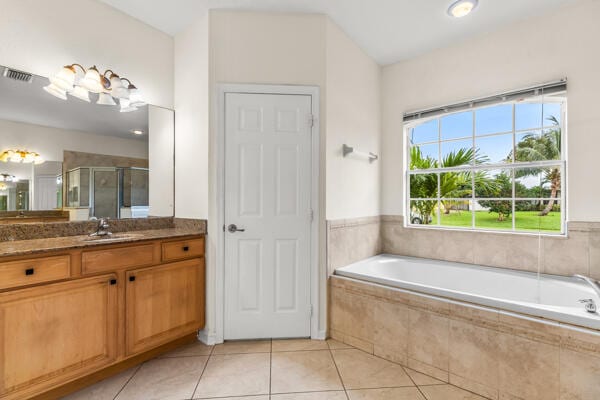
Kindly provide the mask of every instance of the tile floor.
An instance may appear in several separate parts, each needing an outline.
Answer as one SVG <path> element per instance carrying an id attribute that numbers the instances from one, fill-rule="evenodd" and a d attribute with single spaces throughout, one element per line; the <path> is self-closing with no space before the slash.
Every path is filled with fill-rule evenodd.
<path id="1" fill-rule="evenodd" d="M 484 398 L 393 363 L 371 355 L 336 341 L 314 341 L 306 339 L 228 342 L 210 347 L 197 342 L 183 347 L 68 396 L 64 400 L 174 400 L 197 399 L 244 400 L 481 400 Z"/>

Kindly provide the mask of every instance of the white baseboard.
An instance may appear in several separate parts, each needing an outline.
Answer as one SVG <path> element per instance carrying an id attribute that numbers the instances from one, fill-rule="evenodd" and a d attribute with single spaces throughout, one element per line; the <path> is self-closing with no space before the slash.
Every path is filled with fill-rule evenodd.
<path id="1" fill-rule="evenodd" d="M 219 344 L 219 343 L 215 334 L 214 333 L 212 334 L 210 333 L 206 330 L 202 330 L 198 331 L 197 336 L 198 340 L 207 345 L 212 345 Z"/>
<path id="2" fill-rule="evenodd" d="M 316 332 L 316 335 L 312 335 L 311 339 L 316 340 L 323 340 L 327 339 L 327 331 L 325 330 L 320 330 Z"/>

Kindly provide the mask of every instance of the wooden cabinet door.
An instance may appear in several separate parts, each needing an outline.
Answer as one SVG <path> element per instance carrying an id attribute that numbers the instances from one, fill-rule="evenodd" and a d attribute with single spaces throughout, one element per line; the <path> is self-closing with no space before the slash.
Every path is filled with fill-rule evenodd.
<path id="1" fill-rule="evenodd" d="M 114 274 L 7 292 L 0 294 L 0 399 L 22 399 L 89 373 L 111 363 L 116 359 L 117 349 L 117 290 L 116 279 Z"/>
<path id="2" fill-rule="evenodd" d="M 190 260 L 130 271 L 126 275 L 126 346 L 128 355 L 143 351 L 193 332 L 204 326 L 204 258 Z"/>

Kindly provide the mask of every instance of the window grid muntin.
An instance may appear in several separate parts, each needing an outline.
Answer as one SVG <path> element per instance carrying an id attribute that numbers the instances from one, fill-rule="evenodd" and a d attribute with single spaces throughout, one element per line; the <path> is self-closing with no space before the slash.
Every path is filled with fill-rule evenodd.
<path id="1" fill-rule="evenodd" d="M 438 166 L 442 161 L 442 142 L 449 142 L 464 141 L 472 137 L 473 149 L 477 151 L 476 138 L 490 137 L 511 134 L 514 150 L 517 144 L 516 140 L 517 134 L 542 132 L 556 127 L 556 125 L 544 125 L 544 110 L 546 102 L 542 101 L 541 114 L 542 126 L 533 128 L 516 130 L 516 102 L 512 102 L 512 131 L 476 135 L 476 110 L 472 110 L 472 135 L 458 138 L 441 139 L 442 115 L 420 123 L 425 123 L 435 119 L 438 119 L 438 141 L 413 144 L 410 133 L 418 123 L 406 129 L 409 144 L 406 148 L 408 161 L 406 170 L 407 194 L 407 226 L 415 227 L 434 228 L 519 233 L 528 233 L 535 232 L 546 235 L 565 235 L 566 213 L 565 199 L 566 185 L 566 152 L 565 143 L 566 101 L 561 101 L 561 110 L 559 122 L 561 133 L 561 154 L 559 160 L 547 160 L 528 162 L 517 162 L 515 152 L 513 151 L 511 163 L 479 164 L 472 163 L 456 167 L 437 168 L 418 170 L 410 170 L 410 164 L 411 148 L 426 145 L 438 144 Z M 552 167 L 560 169 L 561 179 L 561 184 L 559 196 L 552 198 L 526 198 L 516 197 L 516 180 L 514 170 L 528 168 L 545 168 Z M 551 200 L 560 205 L 560 231 L 524 230 L 516 230 L 516 201 L 549 201 Z M 484 198 L 476 197 L 475 188 L 475 172 L 483 170 L 493 170 L 496 169 L 511 170 L 512 198 Z M 512 230 L 476 227 L 476 216 L 475 203 L 480 200 L 489 201 L 511 201 L 512 207 Z M 441 198 L 441 174 L 445 172 L 471 172 L 471 197 L 463 198 Z M 442 225 L 440 205 L 444 201 L 470 201 L 472 218 L 471 226 L 458 226 Z M 436 174 L 438 183 L 437 198 L 412 198 L 410 190 L 410 175 Z M 412 223 L 412 201 L 432 201 L 436 203 L 436 216 L 437 224 L 431 224 L 422 226 Z"/>

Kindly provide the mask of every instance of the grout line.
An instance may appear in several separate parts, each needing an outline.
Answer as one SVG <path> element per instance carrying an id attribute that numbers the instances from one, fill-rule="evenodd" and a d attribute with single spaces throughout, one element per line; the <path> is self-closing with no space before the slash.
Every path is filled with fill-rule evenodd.
<path id="1" fill-rule="evenodd" d="M 113 398 L 113 400 L 116 400 L 117 398 L 123 390 L 133 378 L 141 368 L 144 363 L 140 363 L 135 369 L 135 370 L 131 376 L 124 384 L 116 394 Z"/>
<path id="2" fill-rule="evenodd" d="M 200 382 L 200 381 L 203 376 L 203 375 L 207 368 L 209 362 L 212 356 L 212 351 L 211 349 L 211 354 L 208 355 L 205 363 L 201 373 L 195 386 L 191 396 L 190 399 L 193 399 Z M 214 345 L 213 348 L 214 350 Z"/>
<path id="3" fill-rule="evenodd" d="M 349 395 L 342 377 L 338 366 L 337 364 L 332 350 L 329 348 L 330 357 L 332 358 L 334 365 L 338 374 L 338 376 L 342 385 L 342 387 L 346 396 L 346 399 L 349 400 Z"/>
<path id="4" fill-rule="evenodd" d="M 400 364 L 397 364 L 402 368 L 404 372 L 408 377 L 421 395 L 425 400 L 427 400 L 427 396 L 422 392 L 420 388 L 416 383 L 414 380 L 406 370 L 408 368 Z"/>

